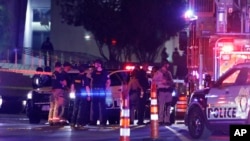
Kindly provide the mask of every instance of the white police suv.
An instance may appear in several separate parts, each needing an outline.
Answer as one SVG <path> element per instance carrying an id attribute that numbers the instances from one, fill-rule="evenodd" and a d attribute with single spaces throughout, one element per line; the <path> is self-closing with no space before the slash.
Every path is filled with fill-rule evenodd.
<path id="1" fill-rule="evenodd" d="M 194 91 L 191 96 L 189 102 L 187 111 L 185 115 L 185 123 L 188 128 L 191 137 L 196 138 L 207 138 L 212 132 L 220 130 L 221 131 L 229 131 L 229 126 L 232 124 L 250 124 L 250 67 L 250 63 L 242 63 L 234 66 L 226 72 L 209 88 L 205 88 L 201 90 Z"/>

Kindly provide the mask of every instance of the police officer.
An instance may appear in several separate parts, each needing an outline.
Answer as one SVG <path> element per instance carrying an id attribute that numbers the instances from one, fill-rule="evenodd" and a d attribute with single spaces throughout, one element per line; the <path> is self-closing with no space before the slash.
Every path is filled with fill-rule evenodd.
<path id="1" fill-rule="evenodd" d="M 86 67 L 82 65 L 79 67 L 79 71 L 80 73 L 74 78 L 73 83 L 73 90 L 75 91 L 76 97 L 74 103 L 73 113 L 71 119 L 71 126 L 74 127 L 79 127 L 84 126 L 89 123 L 90 117 L 90 78 L 87 77 L 87 73 L 85 73 L 86 68 L 84 68 Z"/>
<path id="2" fill-rule="evenodd" d="M 62 118 L 63 120 L 64 106 L 64 101 L 65 103 L 64 97 L 65 93 L 64 88 L 67 84 L 66 80 L 65 75 L 62 74 L 61 64 L 60 62 L 56 62 L 55 67 L 55 69 L 52 75 L 52 94 L 50 98 L 50 108 L 48 120 L 50 124 L 54 123 L 58 123 Z"/>
<path id="3" fill-rule="evenodd" d="M 69 73 L 68 73 L 72 68 L 71 64 L 70 63 L 66 61 L 65 63 L 64 61 L 62 73 L 64 76 L 66 80 L 66 85 L 64 87 L 64 103 L 63 118 L 61 121 L 61 122 L 66 123 L 68 123 L 68 118 L 69 120 L 71 116 L 68 114 L 70 113 L 69 110 L 69 94 L 72 90 L 72 79 Z"/>
<path id="4" fill-rule="evenodd" d="M 43 68 L 39 67 L 36 69 L 36 73 L 32 78 L 32 85 L 34 89 L 39 88 L 42 84 L 41 73 L 43 72 Z"/>
<path id="5" fill-rule="evenodd" d="M 159 108 L 159 124 L 162 125 L 171 125 L 170 120 L 170 111 L 172 99 L 173 84 L 173 80 L 172 75 L 170 71 L 168 71 L 169 63 L 166 62 L 166 63 L 162 65 L 162 66 L 154 75 L 152 79 L 153 83 L 154 83 L 157 85 L 157 89 Z"/>
<path id="6" fill-rule="evenodd" d="M 134 123 L 135 115 L 135 111 L 137 111 L 138 113 L 139 103 L 139 99 L 143 97 L 143 89 L 139 83 L 138 80 L 135 76 L 135 74 L 132 74 L 128 84 L 129 97 L 129 101 L 130 115 L 130 124 L 133 125 Z"/>
<path id="7" fill-rule="evenodd" d="M 136 75 L 137 78 L 141 87 L 143 88 L 143 94 L 139 99 L 138 116 L 138 122 L 137 124 L 139 125 L 143 125 L 144 123 L 145 108 L 146 104 L 146 100 L 148 97 L 147 91 L 149 88 L 149 83 L 147 73 L 148 69 L 148 65 L 147 63 L 143 63 L 142 66 L 141 70 L 140 68 Z"/>
<path id="8" fill-rule="evenodd" d="M 97 125 L 97 121 L 98 119 L 100 120 L 100 124 L 105 126 L 106 124 L 107 119 L 106 116 L 106 89 L 109 89 L 110 83 L 109 77 L 108 76 L 108 72 L 103 68 L 101 60 L 96 60 L 94 63 L 95 69 L 92 73 L 91 75 L 92 81 L 92 95 L 91 112 L 91 124 L 89 125 Z"/>

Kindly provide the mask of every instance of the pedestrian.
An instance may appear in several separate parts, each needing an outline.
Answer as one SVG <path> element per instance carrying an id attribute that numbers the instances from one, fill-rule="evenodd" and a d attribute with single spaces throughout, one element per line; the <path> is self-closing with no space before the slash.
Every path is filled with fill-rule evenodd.
<path id="1" fill-rule="evenodd" d="M 179 65 L 181 56 L 180 55 L 177 47 L 176 47 L 173 52 L 172 54 L 172 58 L 173 64 L 172 62 L 173 66 L 173 77 L 175 78 L 179 78 L 178 73 L 177 73 L 179 70 Z"/>
<path id="2" fill-rule="evenodd" d="M 149 93 L 147 93 L 149 88 L 150 88 L 148 75 L 147 74 L 148 69 L 148 65 L 147 63 L 143 63 L 141 68 L 136 75 L 137 78 L 140 85 L 143 89 L 143 93 L 144 93 L 142 97 L 139 98 L 138 116 L 138 123 L 136 124 L 141 125 L 145 124 L 144 123 L 144 120 L 146 104 L 146 99 L 149 98 Z"/>
<path id="3" fill-rule="evenodd" d="M 65 93 L 64 88 L 67 84 L 66 80 L 65 75 L 62 74 L 61 62 L 56 62 L 55 65 L 55 69 L 53 73 L 52 74 L 52 94 L 50 98 L 50 108 L 48 120 L 50 124 L 56 123 L 63 119 L 64 107 L 64 101 L 65 103 L 64 97 Z"/>
<path id="4" fill-rule="evenodd" d="M 53 44 L 51 42 L 49 37 L 46 38 L 46 39 L 42 44 L 41 48 L 44 59 L 44 63 L 45 67 L 47 66 L 51 67 L 52 57 L 54 49 Z"/>
<path id="5" fill-rule="evenodd" d="M 90 80 L 87 76 L 87 72 L 86 74 L 85 71 L 87 68 L 85 66 L 81 65 L 80 67 L 79 65 L 79 71 L 80 73 L 74 78 L 73 83 L 73 89 L 75 92 L 75 98 L 73 111 L 72 116 L 70 121 L 72 127 L 81 127 L 86 125 L 89 123 L 90 115 Z"/>
<path id="6" fill-rule="evenodd" d="M 170 64 L 166 63 L 161 66 L 161 67 L 154 75 L 152 79 L 153 83 L 157 85 L 157 95 L 159 110 L 158 115 L 159 113 L 159 124 L 162 125 L 171 125 L 170 120 L 170 111 L 172 99 L 173 83 L 174 85 L 173 80 L 171 72 L 168 69 L 169 65 Z"/>
<path id="7" fill-rule="evenodd" d="M 94 64 L 95 68 L 92 73 L 91 75 L 92 81 L 92 94 L 91 113 L 91 125 L 97 125 L 97 120 L 99 120 L 101 125 L 105 126 L 107 121 L 106 108 L 106 90 L 108 90 L 110 86 L 110 80 L 108 74 L 108 73 L 103 67 L 102 61 L 98 59 L 99 60 L 95 60 Z"/>
<path id="8" fill-rule="evenodd" d="M 139 99 L 142 98 L 144 93 L 143 94 L 143 89 L 139 83 L 138 79 L 137 79 L 135 74 L 133 73 L 132 72 L 130 79 L 128 83 L 129 100 L 130 116 L 130 124 L 133 125 L 134 123 L 135 117 L 135 113 L 137 112 L 138 114 L 139 104 Z"/>

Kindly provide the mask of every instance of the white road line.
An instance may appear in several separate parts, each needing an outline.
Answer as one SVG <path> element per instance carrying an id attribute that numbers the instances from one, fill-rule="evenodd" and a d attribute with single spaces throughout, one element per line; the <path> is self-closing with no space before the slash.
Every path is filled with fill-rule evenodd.
<path id="1" fill-rule="evenodd" d="M 165 127 L 175 134 L 175 136 L 176 134 L 178 138 L 183 141 L 189 141 L 191 140 L 187 138 L 180 133 L 179 133 L 175 130 L 170 127 L 166 126 Z"/>

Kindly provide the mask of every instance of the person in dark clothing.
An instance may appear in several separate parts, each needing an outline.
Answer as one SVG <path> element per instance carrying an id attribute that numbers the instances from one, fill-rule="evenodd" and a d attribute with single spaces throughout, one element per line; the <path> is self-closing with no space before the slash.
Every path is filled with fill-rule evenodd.
<path id="1" fill-rule="evenodd" d="M 140 85 L 137 78 L 136 79 L 135 74 L 132 74 L 128 83 L 129 98 L 129 102 L 130 116 L 130 124 L 132 125 L 134 124 L 135 116 L 136 118 L 135 114 L 138 110 L 139 105 L 139 101 L 140 97 L 143 97 L 143 89 Z"/>
<path id="2" fill-rule="evenodd" d="M 92 73 L 91 75 L 92 81 L 92 99 L 91 108 L 92 106 L 91 113 L 91 125 L 97 125 L 97 121 L 99 118 L 101 126 L 102 125 L 105 126 L 107 121 L 106 112 L 106 90 L 109 89 L 110 85 L 110 80 L 108 74 L 108 72 L 103 68 L 101 60 L 96 60 L 94 63 L 95 69 Z"/>
<path id="3" fill-rule="evenodd" d="M 32 85 L 34 89 L 41 87 L 42 85 L 41 73 L 43 72 L 43 68 L 39 67 L 36 69 L 36 75 L 35 73 L 32 77 Z"/>
<path id="4" fill-rule="evenodd" d="M 71 119 L 71 126 L 74 127 L 79 127 L 84 126 L 89 123 L 90 117 L 90 78 L 88 78 L 86 73 L 85 72 L 86 68 L 84 66 L 80 66 L 79 69 L 80 74 L 76 76 L 73 81 L 73 89 L 75 92 L 76 97 L 75 98 L 73 112 Z"/>
<path id="5" fill-rule="evenodd" d="M 177 74 L 179 67 L 180 59 L 181 57 L 178 51 L 178 48 L 175 48 L 174 52 L 172 54 L 172 58 L 173 64 L 172 62 L 173 68 L 173 76 L 174 78 L 178 78 L 178 72 Z"/>
<path id="6" fill-rule="evenodd" d="M 139 100 L 138 115 L 138 123 L 136 124 L 140 125 L 144 124 L 144 118 L 145 110 L 146 100 L 149 96 L 148 97 L 147 91 L 150 87 L 147 74 L 148 69 L 148 65 L 147 63 L 143 63 L 142 67 L 143 68 L 138 71 L 137 76 L 136 76 L 139 82 L 139 83 L 143 89 L 143 94 L 140 98 Z"/>
<path id="7" fill-rule="evenodd" d="M 167 48 L 164 47 L 161 52 L 161 61 L 162 63 L 166 61 L 167 61 L 167 59 L 169 56 L 167 52 Z"/>
<path id="8" fill-rule="evenodd" d="M 64 105 L 65 101 L 64 97 L 65 93 L 64 88 L 67 84 L 66 80 L 65 75 L 62 74 L 61 65 L 61 63 L 60 62 L 56 62 L 55 66 L 55 70 L 52 74 L 52 94 L 50 98 L 50 109 L 48 119 L 49 123 L 55 123 L 60 122 L 61 119 L 63 119 L 64 111 Z"/>
<path id="9" fill-rule="evenodd" d="M 64 88 L 65 93 L 64 94 L 64 101 L 65 99 L 64 106 L 64 114 L 63 116 L 66 121 L 64 122 L 68 122 L 67 119 L 68 119 L 72 116 L 69 115 L 69 93 L 71 92 L 72 88 L 72 79 L 68 72 L 71 70 L 71 64 L 68 62 L 64 62 L 63 66 L 62 75 L 64 75 L 65 78 L 67 83 L 65 84 L 67 84 Z"/>
<path id="10" fill-rule="evenodd" d="M 53 55 L 54 48 L 51 42 L 50 43 L 50 39 L 48 36 L 45 41 L 42 43 L 41 50 L 43 54 L 44 58 L 44 63 L 45 67 L 48 66 L 52 67 L 51 66 L 52 59 L 52 53 Z"/>

